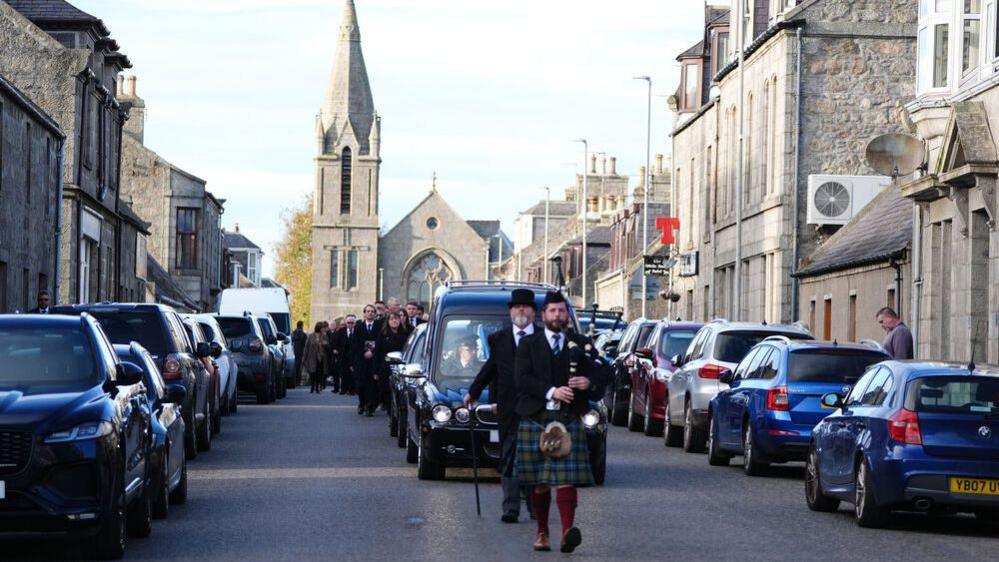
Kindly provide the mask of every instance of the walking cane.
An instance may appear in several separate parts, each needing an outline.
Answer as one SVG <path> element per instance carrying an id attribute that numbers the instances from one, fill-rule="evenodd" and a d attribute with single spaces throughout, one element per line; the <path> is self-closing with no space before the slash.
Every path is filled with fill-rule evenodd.
<path id="1" fill-rule="evenodd" d="M 473 477 L 474 481 L 477 515 L 481 518 L 481 510 L 478 473 L 477 457 L 475 437 L 475 430 L 477 415 L 473 410 L 473 414 L 470 418 L 469 430 L 470 432 L 473 469 Z"/>

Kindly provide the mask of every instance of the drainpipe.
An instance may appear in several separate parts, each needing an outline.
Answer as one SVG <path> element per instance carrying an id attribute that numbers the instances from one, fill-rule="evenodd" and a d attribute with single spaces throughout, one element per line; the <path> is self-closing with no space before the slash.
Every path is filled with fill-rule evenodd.
<path id="1" fill-rule="evenodd" d="M 895 281 L 896 285 L 895 304 L 895 310 L 901 314 L 902 294 L 902 266 L 899 260 L 903 257 L 900 255 L 897 257 L 892 257 L 888 264 L 894 269 L 896 274 Z"/>
<path id="2" fill-rule="evenodd" d="M 802 94 L 801 90 L 802 78 L 802 29 L 799 25 L 796 31 L 797 46 L 796 59 L 796 73 L 795 134 L 793 188 L 792 206 L 793 222 L 793 231 L 791 275 L 791 317 L 793 323 L 799 320 L 799 281 L 796 275 L 798 270 L 799 236 L 800 221 L 799 216 L 800 149 L 802 135 L 801 130 L 801 104 Z M 811 325 L 809 329 L 815 329 Z"/>
<path id="3" fill-rule="evenodd" d="M 913 273 L 911 303 L 912 315 L 910 319 L 911 324 L 910 329 L 912 333 L 914 342 L 913 351 L 914 359 L 919 357 L 921 306 L 922 282 L 922 239 L 921 214 L 919 205 L 913 205 L 913 230 L 912 234 L 913 254 L 911 264 Z"/>
<path id="4" fill-rule="evenodd" d="M 55 237 L 54 276 L 53 292 L 51 296 L 52 304 L 56 305 L 60 304 L 59 297 L 61 286 L 61 264 L 62 254 L 61 249 L 62 209 L 62 205 L 64 174 L 63 170 L 64 160 L 64 153 L 65 139 L 59 139 L 58 144 L 57 167 L 58 173 L 56 206 Z"/>

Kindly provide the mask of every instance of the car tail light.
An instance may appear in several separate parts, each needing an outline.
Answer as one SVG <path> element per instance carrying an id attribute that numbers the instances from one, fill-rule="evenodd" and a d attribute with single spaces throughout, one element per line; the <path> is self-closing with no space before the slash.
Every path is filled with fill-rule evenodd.
<path id="1" fill-rule="evenodd" d="M 725 368 L 719 365 L 708 364 L 701 367 L 698 371 L 698 377 L 705 379 L 718 379 Z"/>
<path id="2" fill-rule="evenodd" d="M 770 411 L 789 411 L 789 400 L 786 387 L 782 386 L 768 390 L 766 408 Z"/>
<path id="3" fill-rule="evenodd" d="M 258 338 L 253 338 L 255 339 L 249 341 L 248 346 L 248 351 L 255 353 L 263 351 L 263 345 L 262 341 Z"/>
<path id="4" fill-rule="evenodd" d="M 888 428 L 890 437 L 895 441 L 899 443 L 917 445 L 921 445 L 922 441 L 918 418 L 918 415 L 913 411 L 902 409 L 889 419 Z"/>
<path id="5" fill-rule="evenodd" d="M 165 361 L 162 374 L 164 381 L 171 381 L 180 380 L 182 377 L 181 363 L 178 359 L 172 356 L 168 356 Z"/>

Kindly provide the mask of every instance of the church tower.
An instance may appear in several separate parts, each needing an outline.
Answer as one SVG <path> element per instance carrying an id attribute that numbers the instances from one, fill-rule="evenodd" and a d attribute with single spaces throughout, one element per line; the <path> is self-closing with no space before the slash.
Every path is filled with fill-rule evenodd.
<path id="1" fill-rule="evenodd" d="M 351 313 L 360 314 L 363 306 L 377 300 L 379 227 L 378 212 L 380 153 L 380 120 L 375 109 L 362 52 L 356 10 L 353 0 L 346 0 L 336 53 L 324 99 L 315 127 L 317 151 L 313 217 L 313 278 L 311 315 L 312 321 L 329 320 Z"/>

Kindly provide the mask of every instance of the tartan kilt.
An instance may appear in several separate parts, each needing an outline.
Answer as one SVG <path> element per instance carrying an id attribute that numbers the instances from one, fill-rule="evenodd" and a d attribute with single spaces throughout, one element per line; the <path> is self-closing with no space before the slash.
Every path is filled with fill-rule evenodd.
<path id="1" fill-rule="evenodd" d="M 547 410 L 530 418 L 520 419 L 516 439 L 516 473 L 521 485 L 531 486 L 536 485 L 575 485 L 582 486 L 594 484 L 590 462 L 586 435 L 579 416 L 574 414 Z M 541 435 L 545 426 L 552 421 L 560 421 L 565 425 L 571 437 L 572 443 L 570 454 L 562 459 L 549 459 L 541 453 L 539 445 Z"/>

